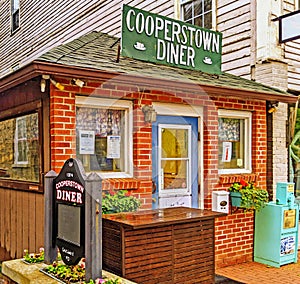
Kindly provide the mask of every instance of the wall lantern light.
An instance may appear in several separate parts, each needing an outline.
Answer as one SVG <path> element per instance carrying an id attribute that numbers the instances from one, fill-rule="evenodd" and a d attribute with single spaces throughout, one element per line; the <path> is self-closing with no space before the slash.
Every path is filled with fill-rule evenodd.
<path id="1" fill-rule="evenodd" d="M 144 105 L 142 108 L 142 110 L 144 114 L 144 121 L 147 122 L 155 122 L 156 120 L 157 113 L 155 111 L 152 105 Z"/>
<path id="2" fill-rule="evenodd" d="M 46 86 L 46 80 L 42 78 L 40 82 L 40 86 L 41 92 L 45 92 Z"/>
<path id="3" fill-rule="evenodd" d="M 276 112 L 277 108 L 278 108 L 278 104 L 280 103 L 276 102 L 269 102 L 267 106 L 268 113 L 270 113 L 270 114 L 274 112 Z"/>
<path id="4" fill-rule="evenodd" d="M 41 92 L 45 92 L 46 88 L 46 80 L 50 79 L 50 75 L 42 75 L 42 78 L 40 82 L 40 86 Z"/>
<path id="5" fill-rule="evenodd" d="M 50 82 L 57 88 L 62 91 L 63 89 L 64 91 L 64 86 L 60 83 L 51 78 L 50 77 Z"/>
<path id="6" fill-rule="evenodd" d="M 77 85 L 77 86 L 82 88 L 85 84 L 85 82 L 79 79 L 72 79 L 71 82 L 73 84 Z"/>

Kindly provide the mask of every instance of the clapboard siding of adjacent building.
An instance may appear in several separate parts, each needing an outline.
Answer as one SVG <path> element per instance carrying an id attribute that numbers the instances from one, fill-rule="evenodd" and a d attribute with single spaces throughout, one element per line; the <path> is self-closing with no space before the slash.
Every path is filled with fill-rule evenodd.
<path id="1" fill-rule="evenodd" d="M 0 10 L 2 27 L 0 33 L 0 42 L 5 43 L 0 46 L 0 60 L 1 64 L 0 77 L 12 72 L 12 68 L 18 68 L 30 62 L 53 47 L 70 41 L 90 31 L 101 31 L 120 38 L 122 5 L 126 4 L 157 13 L 169 17 L 175 17 L 179 1 L 156 1 L 152 0 L 144 1 L 139 0 L 111 1 L 105 0 L 99 1 L 95 0 L 89 1 L 78 0 L 54 1 L 21 1 L 20 12 L 20 29 L 14 33 L 10 34 L 10 1 L 3 1 Z M 249 0 L 226 0 L 217 2 L 217 30 L 223 33 L 223 45 L 222 70 L 248 79 L 256 79 L 251 72 L 251 66 L 256 64 L 255 38 L 256 4 Z M 284 58 L 288 63 L 288 88 L 292 90 L 300 90 L 300 55 L 300 41 L 293 41 L 283 45 L 284 51 Z M 286 14 L 296 9 L 294 0 L 285 0 L 282 4 L 282 13 Z"/>
<path id="2" fill-rule="evenodd" d="M 252 38 L 251 21 L 251 5 L 250 0 L 235 1 L 235 0 L 225 1 L 218 1 L 217 14 L 217 30 L 223 33 L 222 62 L 222 70 L 245 78 L 250 79 L 251 51 Z"/>
<path id="3" fill-rule="evenodd" d="M 99 21 L 97 23 L 98 27 L 94 30 L 103 32 L 114 36 L 121 37 L 121 20 L 122 8 L 123 2 L 131 6 L 146 10 L 155 13 L 166 16 L 170 17 L 174 17 L 174 4 L 171 3 L 174 1 L 167 1 L 163 3 L 159 3 L 159 1 L 143 1 L 137 0 L 139 1 L 119 1 L 118 0 L 119 4 L 112 4 L 117 1 L 112 1 L 105 6 L 102 10 L 104 11 L 100 13 Z"/>
<path id="4" fill-rule="evenodd" d="M 254 77 L 250 67 L 258 63 L 256 55 L 256 29 L 255 22 L 261 20 L 257 18 L 256 11 L 256 6 L 253 1 L 245 0 L 241 1 L 229 0 L 224 1 L 218 1 L 217 14 L 217 30 L 223 33 L 223 46 L 222 67 L 223 71 L 231 73 L 249 79 L 254 79 L 265 83 L 258 72 Z M 277 60 L 281 60 L 287 63 L 287 89 L 295 91 L 300 91 L 300 40 L 295 40 L 281 45 L 278 43 L 278 47 L 282 46 L 282 58 L 277 58 L 271 55 L 271 58 L 266 57 L 265 59 Z M 269 16 L 274 19 L 277 16 L 286 14 L 297 10 L 296 1 L 292 0 L 286 0 L 282 2 L 282 13 L 278 15 L 273 14 Z M 267 40 L 268 36 L 266 33 L 266 45 L 268 44 Z M 280 81 L 277 87 L 281 86 Z"/>
<path id="5" fill-rule="evenodd" d="M 1 65 L 0 78 L 11 72 L 13 67 L 18 68 L 27 64 L 48 50 L 53 47 L 70 41 L 84 34 L 94 30 L 98 31 L 102 31 L 111 35 L 120 36 L 121 24 L 121 10 L 124 3 L 143 9 L 147 9 L 165 16 L 173 17 L 174 13 L 174 6 L 173 1 L 168 1 L 162 4 L 160 1 L 148 0 L 150 1 L 110 1 L 106 0 L 102 1 L 97 0 L 89 1 L 76 0 L 54 1 L 30 1 L 32 0 L 21 1 L 20 12 L 20 28 L 11 35 L 10 28 L 10 1 L 2 1 L 0 10 L 1 14 L 0 19 L 2 26 L 0 33 L 0 42 L 5 43 L 0 46 L 0 58 Z"/>
<path id="6" fill-rule="evenodd" d="M 299 41 L 295 41 L 285 44 L 285 57 L 288 61 L 289 62 L 288 67 L 288 88 L 291 90 L 296 90 L 300 91 L 300 41 L 298 40 Z"/>

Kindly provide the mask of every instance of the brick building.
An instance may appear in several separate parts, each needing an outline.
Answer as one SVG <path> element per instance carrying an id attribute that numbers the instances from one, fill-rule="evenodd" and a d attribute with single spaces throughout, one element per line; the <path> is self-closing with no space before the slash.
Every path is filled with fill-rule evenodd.
<path id="1" fill-rule="evenodd" d="M 5 0 L 0 7 L 0 17 L 4 28 L 0 30 L 0 140 L 0 259 L 21 257 L 25 248 L 33 251 L 43 244 L 43 177 L 50 170 L 58 171 L 65 160 L 71 156 L 80 158 L 87 172 L 103 170 L 103 189 L 127 189 L 142 200 L 144 210 L 158 207 L 158 190 L 162 185 L 160 177 L 164 176 L 165 186 L 179 169 L 176 159 L 164 160 L 164 153 L 158 153 L 160 143 L 181 141 L 176 147 L 168 147 L 167 155 L 179 155 L 178 145 L 184 146 L 184 136 L 190 141 L 189 156 L 180 159 L 180 164 L 190 164 L 189 187 L 182 178 L 178 186 L 185 197 L 188 189 L 190 196 L 180 200 L 168 201 L 168 193 L 164 200 L 166 207 L 174 203 L 202 208 L 211 209 L 211 195 L 213 190 L 223 190 L 242 177 L 255 182 L 272 193 L 277 181 L 286 181 L 288 174 L 288 137 L 286 121 L 297 100 L 300 88 L 299 71 L 299 40 L 278 45 L 278 23 L 271 20 L 276 17 L 299 9 L 299 1 L 293 0 L 275 1 L 207 1 L 203 26 L 223 32 L 222 70 L 229 73 L 216 75 L 167 67 L 118 56 L 118 41 L 121 31 L 121 4 L 132 1 L 65 1 L 11 1 Z M 221 266 L 252 259 L 253 235 L 253 215 L 235 211 L 216 222 L 216 265 Z M 134 1 L 135 6 L 172 18 L 186 20 L 186 14 L 201 1 L 147 1 Z M 222 156 L 224 147 L 235 145 L 235 150 L 239 149 L 243 158 L 237 157 L 235 152 L 231 159 Z M 84 149 L 84 143 L 89 143 L 89 134 L 96 139 L 95 149 Z M 110 142 L 111 151 L 107 156 L 107 136 L 117 136 Z M 278 112 L 269 113 L 270 107 L 278 102 Z M 160 171 L 158 165 L 168 163 L 165 172 Z M 157 122 L 150 122 L 152 114 L 157 113 Z M 238 146 L 237 136 L 243 139 L 242 147 Z M 77 78 L 83 81 L 84 85 L 76 85 Z M 234 136 L 233 140 L 228 138 L 227 130 Z M 192 20 L 197 22 L 197 14 Z M 98 119 L 102 124 L 93 122 Z"/>
<path id="2" fill-rule="evenodd" d="M 180 205 L 211 209 L 212 191 L 226 189 L 235 181 L 239 181 L 241 177 L 249 181 L 255 181 L 261 188 L 266 188 L 267 150 L 267 99 L 293 104 L 298 100 L 296 96 L 236 76 L 224 73 L 217 75 L 155 64 L 118 56 L 118 46 L 114 44 L 117 39 L 102 33 L 92 32 L 69 43 L 52 49 L 12 75 L 1 80 L 1 137 L 2 141 L 13 135 L 14 141 L 6 141 L 7 148 L 14 148 L 14 154 L 7 157 L 12 166 L 5 167 L 0 183 L 1 216 L 10 216 L 10 220 L 1 218 L 2 226 L 0 237 L 3 258 L 12 257 L 21 257 L 24 247 L 32 251 L 43 244 L 43 176 L 49 169 L 59 172 L 65 160 L 71 157 L 79 158 L 87 172 L 93 171 L 101 173 L 104 189 L 127 189 L 141 200 L 143 209 Z M 253 247 L 253 214 L 239 210 L 216 220 L 216 266 L 251 260 Z M 242 159 L 242 164 L 232 172 L 232 165 L 226 168 L 220 166 L 224 160 L 221 144 L 230 138 L 222 139 L 220 134 L 236 136 L 232 141 L 238 140 L 244 147 L 238 147 L 241 157 L 233 157 L 230 162 L 238 158 Z M 34 146 L 39 154 L 33 166 L 22 152 L 31 142 L 27 123 L 22 123 L 33 116 L 37 131 Z M 145 114 L 145 105 L 156 111 L 156 121 L 149 122 Z M 24 183 L 23 168 L 30 168 L 37 174 L 38 180 L 28 176 Z M 85 148 L 89 140 L 82 140 L 89 133 L 95 141 L 95 149 Z M 117 137 L 117 146 L 106 141 L 111 137 Z M 169 163 L 164 160 L 169 151 L 173 153 Z M 17 172 L 21 175 L 13 180 L 9 177 Z M 12 131 L 7 126 L 10 122 L 15 126 Z M 159 195 L 157 191 L 165 191 L 169 195 Z M 181 194 L 174 194 L 174 188 L 181 190 Z M 2 148 L 1 157 L 5 157 L 6 150 Z M 159 178 L 163 178 L 164 185 L 158 184 Z M 77 78 L 85 84 L 76 85 Z M 156 149 L 164 149 L 167 154 L 161 153 Z M 163 167 L 163 173 L 159 173 L 159 167 Z M 217 127 L 223 123 L 222 130 Z M 114 151 L 107 149 L 112 146 Z M 239 131 L 235 130 L 238 124 Z"/>

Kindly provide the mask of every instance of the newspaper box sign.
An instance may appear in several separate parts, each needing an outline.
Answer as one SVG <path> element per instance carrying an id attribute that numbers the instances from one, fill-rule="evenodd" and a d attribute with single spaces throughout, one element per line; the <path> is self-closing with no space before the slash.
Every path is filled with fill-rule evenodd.
<path id="1" fill-rule="evenodd" d="M 64 263 L 71 265 L 77 264 L 82 257 L 84 257 L 85 249 L 85 181 L 78 161 L 74 159 L 68 159 L 65 163 L 58 176 L 53 180 L 54 208 L 54 239 L 60 251 Z"/>

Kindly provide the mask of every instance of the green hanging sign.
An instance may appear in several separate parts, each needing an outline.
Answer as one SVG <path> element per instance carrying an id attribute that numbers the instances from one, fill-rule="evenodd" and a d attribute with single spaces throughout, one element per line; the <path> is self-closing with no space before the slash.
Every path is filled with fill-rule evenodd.
<path id="1" fill-rule="evenodd" d="M 206 29 L 186 23 L 131 7 L 127 5 L 123 5 L 122 32 L 122 45 L 121 55 L 145 61 L 173 66 L 176 67 L 201 71 L 213 74 L 221 74 L 222 37 L 221 33 Z"/>

